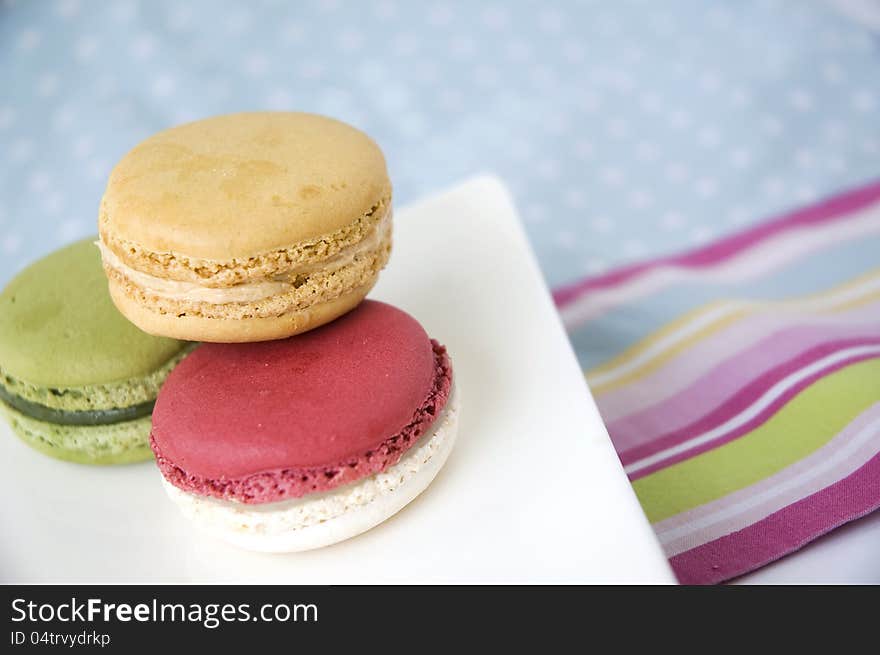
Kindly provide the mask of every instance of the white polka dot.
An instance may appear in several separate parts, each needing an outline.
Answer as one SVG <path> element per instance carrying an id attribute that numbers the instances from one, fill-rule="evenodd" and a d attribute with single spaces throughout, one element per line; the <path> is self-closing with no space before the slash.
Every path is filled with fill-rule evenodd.
<path id="1" fill-rule="evenodd" d="M 193 16 L 192 9 L 184 4 L 179 4 L 172 9 L 168 16 L 167 23 L 168 28 L 172 31 L 180 32 L 186 29 L 191 25 Z"/>
<path id="2" fill-rule="evenodd" d="M 660 217 L 660 226 L 667 231 L 673 231 L 682 228 L 686 222 L 685 218 L 677 211 L 667 211 Z"/>
<path id="3" fill-rule="evenodd" d="M 286 89 L 280 87 L 271 90 L 266 97 L 265 102 L 266 108 L 272 110 L 289 110 L 294 104 L 294 99 L 292 94 Z"/>
<path id="4" fill-rule="evenodd" d="M 578 96 L 576 100 L 577 106 L 582 110 L 589 113 L 597 112 L 601 104 L 601 100 L 597 94 L 589 90 L 583 90 Z"/>
<path id="5" fill-rule="evenodd" d="M 27 183 L 30 190 L 34 192 L 42 192 L 48 189 L 50 185 L 50 180 L 49 175 L 44 171 L 38 170 L 33 172 L 29 175 Z"/>
<path id="6" fill-rule="evenodd" d="M 560 136 L 564 134 L 568 131 L 570 126 L 567 118 L 564 114 L 554 113 L 545 117 L 543 125 L 548 134 L 556 136 Z"/>
<path id="7" fill-rule="evenodd" d="M 718 187 L 718 182 L 714 178 L 704 177 L 697 180 L 695 187 L 696 191 L 701 197 L 708 198 L 713 196 L 717 193 Z"/>
<path id="8" fill-rule="evenodd" d="M 399 126 L 402 132 L 407 138 L 414 139 L 424 136 L 427 131 L 427 125 L 425 119 L 420 113 L 414 112 L 409 112 L 402 114 L 399 118 Z"/>
<path id="9" fill-rule="evenodd" d="M 98 49 L 98 42 L 96 38 L 92 36 L 83 36 L 78 39 L 75 45 L 75 56 L 81 61 L 87 61 L 93 58 Z"/>
<path id="10" fill-rule="evenodd" d="M 692 230 L 689 235 L 692 243 L 697 244 L 703 244 L 709 241 L 715 233 L 709 226 L 700 226 Z"/>
<path id="11" fill-rule="evenodd" d="M 746 208 L 738 206 L 734 206 L 728 210 L 727 215 L 728 221 L 734 225 L 739 226 L 743 225 L 750 221 L 751 217 L 751 212 Z"/>
<path id="12" fill-rule="evenodd" d="M 439 101 L 441 106 L 447 111 L 461 111 L 464 107 L 464 96 L 460 89 L 449 87 L 440 90 L 439 95 Z"/>
<path id="13" fill-rule="evenodd" d="M 60 106 L 52 115 L 52 127 L 57 131 L 63 131 L 71 127 L 76 119 L 76 115 L 72 107 L 69 104 Z"/>
<path id="14" fill-rule="evenodd" d="M 614 117 L 608 121 L 608 131 L 610 135 L 616 138 L 622 138 L 627 136 L 630 130 L 629 125 L 625 119 L 618 117 Z"/>
<path id="15" fill-rule="evenodd" d="M 320 61 L 312 59 L 308 59 L 300 62 L 297 64 L 296 69 L 297 74 L 301 77 L 308 80 L 316 80 L 324 77 L 326 70 L 325 64 Z"/>
<path id="16" fill-rule="evenodd" d="M 749 150 L 741 146 L 733 149 L 730 154 L 730 161 L 733 166 L 738 169 L 745 169 L 749 167 L 752 161 L 752 156 Z"/>
<path id="17" fill-rule="evenodd" d="M 524 162 L 530 160 L 534 154 L 531 145 L 527 140 L 520 138 L 515 138 L 508 143 L 508 151 L 512 159 L 519 162 Z"/>
<path id="18" fill-rule="evenodd" d="M 122 1 L 114 2 L 111 6 L 110 12 L 114 20 L 119 23 L 128 23 L 132 21 L 138 12 L 138 9 L 133 0 L 124 0 Z"/>
<path id="19" fill-rule="evenodd" d="M 354 52 L 360 50 L 363 46 L 366 40 L 363 31 L 350 28 L 346 28 L 341 31 L 337 37 L 336 42 L 340 49 L 345 52 Z"/>
<path id="20" fill-rule="evenodd" d="M 557 179 L 560 174 L 560 169 L 558 164 L 555 160 L 547 159 L 543 159 L 536 164 L 536 172 L 538 176 L 546 180 L 550 180 Z"/>
<path id="21" fill-rule="evenodd" d="M 870 155 L 876 155 L 880 154 L 880 140 L 869 138 L 861 141 L 861 147 L 863 151 Z"/>
<path id="22" fill-rule="evenodd" d="M 85 221 L 78 219 L 65 219 L 58 227 L 57 235 L 60 241 L 64 242 L 71 241 L 85 233 L 86 228 Z"/>
<path id="23" fill-rule="evenodd" d="M 678 129 L 683 129 L 689 126 L 691 122 L 691 118 L 689 114 L 683 110 L 678 109 L 672 111 L 669 115 L 669 122 L 672 127 Z"/>
<path id="24" fill-rule="evenodd" d="M 840 65 L 835 62 L 830 61 L 823 64 L 820 69 L 823 80 L 830 83 L 838 83 L 844 79 L 844 72 Z"/>
<path id="25" fill-rule="evenodd" d="M 635 149 L 637 160 L 647 162 L 655 161 L 659 156 L 659 150 L 656 144 L 646 141 L 642 141 L 637 144 Z"/>
<path id="26" fill-rule="evenodd" d="M 557 232 L 554 239 L 557 245 L 565 249 L 570 250 L 574 249 L 577 245 L 577 239 L 574 233 L 569 230 L 562 230 Z"/>
<path id="27" fill-rule="evenodd" d="M 836 120 L 832 120 L 825 123 L 822 128 L 822 131 L 826 139 L 833 142 L 840 142 L 846 138 L 847 128 L 842 122 Z"/>
<path id="28" fill-rule="evenodd" d="M 80 8 L 80 4 L 79 0 L 61 0 L 55 4 L 55 11 L 58 16 L 67 19 L 76 16 L 79 12 Z"/>
<path id="29" fill-rule="evenodd" d="M 608 82 L 611 87 L 622 94 L 627 94 L 633 91 L 636 87 L 636 83 L 632 75 L 627 71 L 619 69 L 612 69 L 607 71 L 606 76 Z"/>
<path id="30" fill-rule="evenodd" d="M 654 204 L 654 197 L 649 191 L 641 189 L 636 189 L 629 194 L 628 199 L 628 203 L 632 208 L 641 210 L 642 209 L 646 209 Z"/>
<path id="31" fill-rule="evenodd" d="M 783 124 L 776 116 L 768 115 L 761 118 L 760 125 L 764 132 L 771 136 L 779 136 L 783 131 Z"/>
<path id="32" fill-rule="evenodd" d="M 3 238 L 2 245 L 3 252 L 8 255 L 15 254 L 19 249 L 22 243 L 21 237 L 16 234 L 8 234 Z"/>
<path id="33" fill-rule="evenodd" d="M 608 217 L 604 215 L 600 215 L 591 219 L 590 226 L 594 232 L 601 233 L 607 233 L 612 231 L 614 227 L 613 221 Z"/>
<path id="34" fill-rule="evenodd" d="M 640 108 L 645 112 L 649 114 L 657 113 L 662 107 L 661 101 L 658 95 L 652 92 L 645 92 L 640 95 L 638 100 Z"/>
<path id="35" fill-rule="evenodd" d="M 807 185 L 803 185 L 795 189 L 794 196 L 798 202 L 810 202 L 818 198 L 818 193 L 815 188 Z"/>
<path id="36" fill-rule="evenodd" d="M 473 78 L 477 85 L 481 87 L 495 86 L 499 84 L 501 80 L 498 70 L 494 67 L 485 63 L 481 63 L 474 67 L 473 74 Z"/>
<path id="37" fill-rule="evenodd" d="M 450 24 L 454 18 L 454 14 L 451 8 L 446 4 L 441 4 L 433 3 L 428 9 L 426 18 L 429 25 L 435 27 L 444 27 Z"/>
<path id="38" fill-rule="evenodd" d="M 501 6 L 494 6 L 484 9 L 481 15 L 481 20 L 484 26 L 494 31 L 498 31 L 506 29 L 509 25 L 510 19 L 509 15 L 505 8 Z"/>
<path id="39" fill-rule="evenodd" d="M 631 258 L 643 256 L 647 251 L 647 248 L 643 242 L 633 239 L 624 241 L 623 246 L 623 251 L 626 256 Z"/>
<path id="40" fill-rule="evenodd" d="M 869 112 L 877 109 L 878 105 L 877 97 L 871 92 L 867 90 L 860 90 L 853 95 L 852 104 L 855 109 L 860 112 Z"/>
<path id="41" fill-rule="evenodd" d="M 92 159 L 87 166 L 87 171 L 90 177 L 95 180 L 102 180 L 107 177 L 110 171 L 110 166 L 106 159 Z"/>
<path id="42" fill-rule="evenodd" d="M 555 86 L 557 77 L 555 71 L 549 67 L 544 65 L 537 65 L 530 68 L 529 75 L 534 84 L 543 87 Z"/>
<path id="43" fill-rule="evenodd" d="M 73 151 L 75 156 L 80 159 L 84 159 L 88 157 L 93 153 L 94 149 L 93 139 L 90 135 L 84 134 L 79 136 L 74 140 L 73 147 Z"/>
<path id="44" fill-rule="evenodd" d="M 250 26 L 252 19 L 250 14 L 246 11 L 240 11 L 242 10 L 229 13 L 225 19 L 225 27 L 228 33 L 234 35 L 239 35 L 245 32 Z"/>
<path id="45" fill-rule="evenodd" d="M 600 181 L 609 186 L 619 186 L 624 181 L 624 175 L 621 169 L 613 166 L 604 166 L 599 172 Z"/>
<path id="46" fill-rule="evenodd" d="M 586 139 L 580 138 L 575 141 L 574 146 L 574 153 L 577 158 L 581 160 L 587 159 L 594 153 L 594 147 L 592 143 Z"/>
<path id="47" fill-rule="evenodd" d="M 733 106 L 741 109 L 751 106 L 753 102 L 752 94 L 746 88 L 736 88 L 731 93 L 731 101 Z"/>
<path id="48" fill-rule="evenodd" d="M 29 160 L 32 158 L 34 151 L 34 145 L 29 139 L 23 138 L 18 138 L 12 145 L 10 152 L 10 157 L 13 162 L 21 163 Z"/>
<path id="49" fill-rule="evenodd" d="M 151 58 L 155 52 L 156 48 L 156 42 L 154 36 L 149 33 L 141 33 L 136 36 L 131 43 L 130 50 L 132 56 L 141 61 Z"/>
<path id="50" fill-rule="evenodd" d="M 42 202 L 45 212 L 51 215 L 57 215 L 64 207 L 64 196 L 57 191 L 52 191 L 42 196 Z"/>
<path id="51" fill-rule="evenodd" d="M 565 195 L 565 202 L 569 208 L 576 209 L 581 209 L 585 208 L 587 204 L 587 200 L 585 192 L 580 189 L 569 189 Z"/>
<path id="52" fill-rule="evenodd" d="M 584 62 L 586 58 L 586 49 L 584 45 L 577 41 L 568 41 L 563 44 L 562 50 L 563 55 L 568 62 L 574 64 L 578 64 Z"/>
<path id="53" fill-rule="evenodd" d="M 707 148 L 713 148 L 718 146 L 722 140 L 719 131 L 713 127 L 703 127 L 697 133 L 697 143 L 701 146 Z"/>
<path id="54" fill-rule="evenodd" d="M 813 108 L 814 102 L 812 95 L 808 92 L 802 89 L 797 89 L 790 94 L 790 101 L 793 107 L 799 111 L 807 111 Z"/>
<path id="55" fill-rule="evenodd" d="M 825 161 L 827 166 L 829 170 L 835 173 L 839 173 L 843 172 L 848 168 L 847 163 L 843 158 L 837 155 L 833 155 L 826 158 Z"/>
<path id="56" fill-rule="evenodd" d="M 526 206 L 524 210 L 524 217 L 527 222 L 534 223 L 541 223 L 546 221 L 548 217 L 548 213 L 546 209 L 543 205 L 533 203 Z"/>
<path id="57" fill-rule="evenodd" d="M 37 94 L 43 98 L 48 98 L 54 96 L 57 92 L 59 83 L 58 76 L 53 73 L 45 73 L 39 77 L 36 88 Z"/>
<path id="58" fill-rule="evenodd" d="M 700 75 L 698 82 L 699 86 L 703 91 L 711 93 L 717 91 L 721 85 L 720 77 L 713 71 L 707 71 Z"/>
<path id="59" fill-rule="evenodd" d="M 795 152 L 794 157 L 794 161 L 799 168 L 811 168 L 814 164 L 816 159 L 814 154 L 809 150 L 805 148 L 798 148 Z"/>
<path id="60" fill-rule="evenodd" d="M 42 36 L 40 32 L 34 29 L 29 28 L 22 31 L 17 40 L 17 48 L 21 51 L 26 52 L 30 52 L 38 47 L 42 40 Z"/>
<path id="61" fill-rule="evenodd" d="M 245 56 L 242 67 L 243 72 L 247 75 L 257 77 L 263 76 L 267 73 L 269 66 L 269 61 L 267 56 L 261 52 L 254 52 Z"/>
<path id="62" fill-rule="evenodd" d="M 769 177 L 762 183 L 761 187 L 764 194 L 770 197 L 777 197 L 781 195 L 784 190 L 784 183 L 779 177 Z"/>
<path id="63" fill-rule="evenodd" d="M 16 115 L 14 110 L 10 107 L 5 106 L 0 108 L 0 130 L 5 130 L 14 124 Z"/>
<path id="64" fill-rule="evenodd" d="M 522 63 L 531 59 L 532 53 L 531 45 L 527 42 L 520 40 L 512 40 L 505 47 L 505 52 L 507 57 L 511 62 L 518 63 Z"/>
<path id="65" fill-rule="evenodd" d="M 383 0 L 376 6 L 376 15 L 385 20 L 393 19 L 397 14 L 397 7 L 395 3 L 390 0 Z"/>
<path id="66" fill-rule="evenodd" d="M 587 262 L 584 267 L 584 271 L 590 274 L 595 274 L 603 272 L 607 269 L 607 263 L 600 259 L 590 258 Z"/>
<path id="67" fill-rule="evenodd" d="M 170 74 L 164 73 L 156 77 L 153 81 L 151 89 L 154 97 L 159 98 L 167 98 L 173 93 L 176 87 L 176 80 Z"/>
<path id="68" fill-rule="evenodd" d="M 403 33 L 395 36 L 392 42 L 392 53 L 398 57 L 405 58 L 413 56 L 420 48 L 420 40 L 415 34 L 409 33 Z"/>
<path id="69" fill-rule="evenodd" d="M 293 44 L 301 42 L 305 35 L 305 30 L 301 24 L 296 22 L 286 22 L 282 28 L 281 33 L 282 42 L 289 44 Z"/>
<path id="70" fill-rule="evenodd" d="M 669 182 L 680 183 L 686 180 L 689 175 L 687 168 L 682 164 L 675 162 L 667 164 L 664 168 L 664 175 Z"/>
<path id="71" fill-rule="evenodd" d="M 466 35 L 459 34 L 452 37 L 449 43 L 450 53 L 453 57 L 460 59 L 467 58 L 473 55 L 477 49 L 472 38 Z"/>
<path id="72" fill-rule="evenodd" d="M 565 20 L 561 12 L 555 9 L 545 9 L 538 15 L 538 28 L 547 33 L 554 34 L 561 32 L 563 28 Z"/>
<path id="73" fill-rule="evenodd" d="M 600 14 L 595 20 L 595 26 L 599 34 L 606 37 L 614 37 L 619 35 L 621 31 L 621 26 L 619 20 L 616 16 L 609 14 Z"/>

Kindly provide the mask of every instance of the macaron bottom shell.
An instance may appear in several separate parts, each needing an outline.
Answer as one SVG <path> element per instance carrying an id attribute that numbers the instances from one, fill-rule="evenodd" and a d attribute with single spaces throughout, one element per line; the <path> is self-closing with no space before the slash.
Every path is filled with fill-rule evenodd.
<path id="1" fill-rule="evenodd" d="M 385 470 L 353 483 L 327 491 L 289 500 L 253 505 L 201 496 L 179 489 L 163 478 L 163 483 L 170 498 L 199 529 L 236 547 L 256 552 L 277 553 L 299 552 L 331 545 L 366 532 L 394 515 L 424 491 L 440 471 L 452 450 L 457 436 L 460 410 L 456 384 L 443 411 L 426 434 L 404 454 L 398 462 Z"/>
<path id="2" fill-rule="evenodd" d="M 103 425 L 65 425 L 41 421 L 25 415 L 0 401 L 0 413 L 6 418 L 14 433 L 29 446 L 40 452 L 60 460 L 83 464 L 102 465 L 124 464 L 145 461 L 153 458 L 149 446 L 150 416 Z"/>

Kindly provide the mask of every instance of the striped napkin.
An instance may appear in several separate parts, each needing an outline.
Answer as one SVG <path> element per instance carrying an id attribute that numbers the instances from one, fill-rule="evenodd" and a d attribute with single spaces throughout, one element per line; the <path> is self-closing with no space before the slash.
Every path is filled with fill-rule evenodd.
<path id="1" fill-rule="evenodd" d="M 619 457 L 681 583 L 715 583 L 738 576 L 792 552 L 821 535 L 880 507 L 880 180 L 685 254 L 625 268 L 559 289 L 554 294 Z"/>

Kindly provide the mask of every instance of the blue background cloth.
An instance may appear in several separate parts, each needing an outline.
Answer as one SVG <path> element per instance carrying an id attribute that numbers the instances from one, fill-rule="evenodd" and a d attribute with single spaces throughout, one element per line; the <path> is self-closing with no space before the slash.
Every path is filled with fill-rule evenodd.
<path id="1" fill-rule="evenodd" d="M 4 283 L 22 266 L 65 242 L 94 232 L 99 200 L 111 165 L 133 145 L 157 130 L 207 115 L 250 109 L 298 109 L 333 115 L 366 130 L 387 153 L 398 207 L 479 171 L 497 171 L 512 189 L 550 286 L 634 260 L 685 248 L 880 174 L 880 46 L 877 36 L 821 2 L 738 1 L 520 2 L 388 1 L 240 2 L 4 1 L 0 13 L 0 281 Z"/>

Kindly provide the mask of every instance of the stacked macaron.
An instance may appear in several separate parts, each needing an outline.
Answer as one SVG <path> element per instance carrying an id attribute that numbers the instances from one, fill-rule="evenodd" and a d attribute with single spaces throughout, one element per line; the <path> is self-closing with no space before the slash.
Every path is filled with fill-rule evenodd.
<path id="1" fill-rule="evenodd" d="M 311 114 L 264 112 L 219 116 L 161 132 L 138 145 L 121 160 L 110 176 L 99 215 L 100 248 L 113 302 L 130 321 L 151 335 L 204 342 L 176 366 L 158 396 L 152 418 L 151 445 L 169 494 L 199 526 L 242 547 L 273 552 L 303 550 L 333 543 L 365 531 L 402 508 L 428 485 L 446 460 L 456 435 L 458 410 L 449 355 L 410 315 L 383 303 L 364 301 L 391 251 L 391 188 L 382 152 L 368 136 L 344 123 Z"/>
<path id="2" fill-rule="evenodd" d="M 94 238 L 65 247 L 26 268 L 0 294 L 0 412 L 7 418 L 14 432 L 30 446 L 59 459 L 92 464 L 118 464 L 148 459 L 151 454 L 149 446 L 150 415 L 161 384 L 189 347 L 185 342 L 145 334 L 125 319 L 111 302 Z"/>

